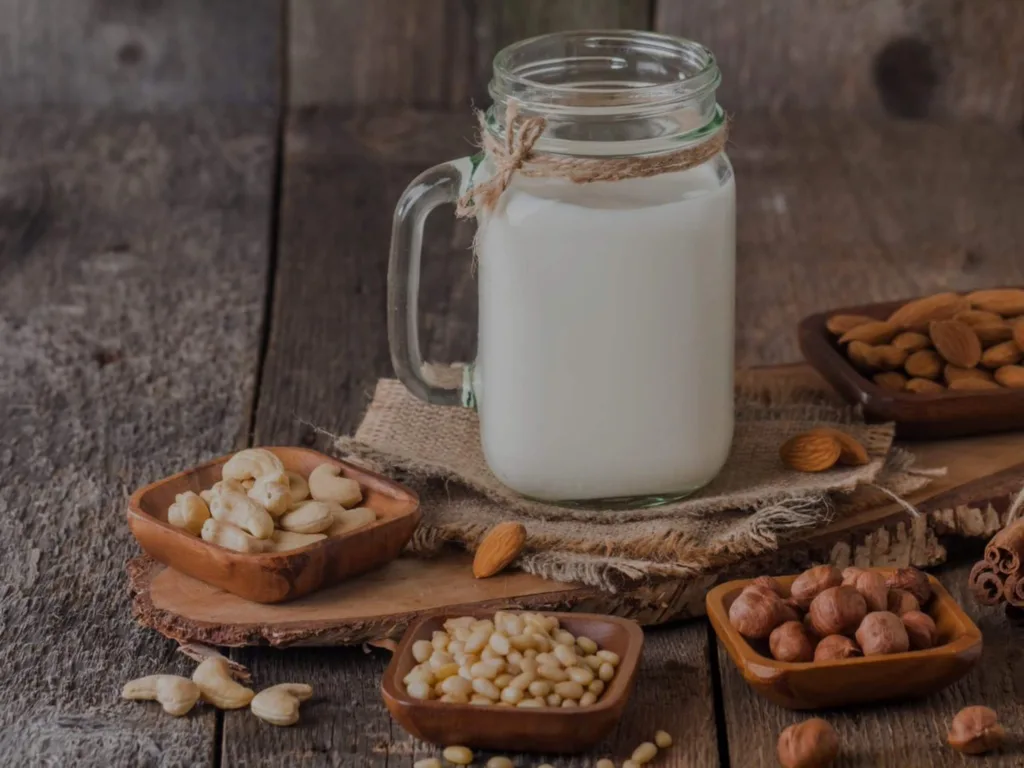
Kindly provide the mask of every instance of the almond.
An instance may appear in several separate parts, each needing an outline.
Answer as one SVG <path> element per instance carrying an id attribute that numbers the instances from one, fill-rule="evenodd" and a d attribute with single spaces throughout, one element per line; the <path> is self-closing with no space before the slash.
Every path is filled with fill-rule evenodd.
<path id="1" fill-rule="evenodd" d="M 1018 319 L 1013 323 L 1012 327 L 1013 339 L 1022 350 L 1024 350 L 1024 320 Z"/>
<path id="2" fill-rule="evenodd" d="M 981 360 L 981 364 L 987 368 L 994 369 L 1016 364 L 1021 360 L 1022 354 L 1021 350 L 1013 340 L 994 345 L 983 352 Z"/>
<path id="3" fill-rule="evenodd" d="M 943 361 L 934 350 L 927 349 L 915 352 L 906 359 L 904 368 L 909 376 L 917 378 L 936 379 L 942 373 Z"/>
<path id="4" fill-rule="evenodd" d="M 985 346 L 1007 341 L 1011 339 L 1013 335 L 1013 329 L 1008 323 L 1001 321 L 981 323 L 971 326 L 981 342 Z"/>
<path id="5" fill-rule="evenodd" d="M 1020 388 L 1024 388 L 1024 366 L 1016 365 L 1007 365 L 995 371 L 994 377 L 997 382 L 1004 387 L 1016 389 Z"/>
<path id="6" fill-rule="evenodd" d="M 911 378 L 906 385 L 905 390 L 911 392 L 918 394 L 937 394 L 946 391 L 943 385 L 931 380 L 919 378 Z"/>
<path id="7" fill-rule="evenodd" d="M 972 308 L 996 313 L 1002 316 L 1012 316 L 1024 314 L 1024 289 L 993 289 L 976 291 L 966 296 Z"/>
<path id="8" fill-rule="evenodd" d="M 891 345 L 911 353 L 931 347 L 931 340 L 926 334 L 911 331 L 907 331 L 899 334 L 891 340 Z"/>
<path id="9" fill-rule="evenodd" d="M 994 390 L 1000 390 L 1000 385 L 992 381 L 974 378 L 961 378 L 955 380 L 949 384 L 949 390 L 954 391 Z"/>
<path id="10" fill-rule="evenodd" d="M 998 314 L 981 310 L 966 310 L 957 314 L 952 318 L 973 326 L 984 323 L 998 322 L 1002 322 L 1003 318 Z"/>
<path id="11" fill-rule="evenodd" d="M 780 457 L 785 465 L 791 469 L 801 472 L 819 472 L 829 469 L 835 465 L 842 452 L 842 448 L 838 440 L 829 434 L 807 432 L 793 437 L 786 441 L 780 449 Z"/>
<path id="12" fill-rule="evenodd" d="M 970 308 L 969 301 L 955 293 L 948 292 L 933 295 L 908 302 L 891 314 L 888 321 L 900 329 L 925 331 L 931 321 L 950 319 L 956 314 Z"/>
<path id="13" fill-rule="evenodd" d="M 847 353 L 852 362 L 858 367 L 862 369 L 869 370 L 875 367 L 875 357 L 874 347 L 866 343 L 858 341 L 852 341 L 847 348 Z"/>
<path id="14" fill-rule="evenodd" d="M 951 365 L 946 365 L 944 369 L 944 377 L 948 385 L 955 381 L 966 378 L 972 378 L 987 381 L 992 381 L 992 374 L 985 370 L 976 368 L 966 369 Z"/>
<path id="15" fill-rule="evenodd" d="M 828 318 L 826 322 L 826 328 L 833 334 L 838 336 L 844 334 L 856 327 L 870 322 L 874 322 L 877 319 L 864 315 L 838 314 Z"/>
<path id="16" fill-rule="evenodd" d="M 867 464 L 870 460 L 867 450 L 856 438 L 838 429 L 826 427 L 820 427 L 811 430 L 811 434 L 820 434 L 832 437 L 839 443 L 841 451 L 838 461 L 841 464 L 856 466 Z M 894 375 L 884 373 L 877 376 L 883 376 Z M 901 374 L 894 374 L 901 378 Z"/>
<path id="17" fill-rule="evenodd" d="M 959 321 L 951 320 L 932 321 L 929 327 L 929 333 L 937 351 L 948 362 L 956 366 L 964 368 L 974 368 L 980 361 L 982 350 L 981 342 L 971 327 Z"/>
<path id="18" fill-rule="evenodd" d="M 486 578 L 497 574 L 511 563 L 522 550 L 526 541 L 526 529 L 522 524 L 515 522 L 503 522 L 493 527 L 480 542 L 473 559 L 473 574 L 475 578 Z"/>
<path id="19" fill-rule="evenodd" d="M 881 387 L 893 391 L 902 391 L 905 387 L 907 380 L 903 374 L 893 371 L 888 371 L 875 374 L 872 378 L 874 382 Z"/>
<path id="20" fill-rule="evenodd" d="M 848 343 L 854 341 L 860 341 L 871 345 L 886 344 L 899 332 L 899 328 L 885 321 L 873 321 L 855 327 L 844 333 L 839 339 L 840 343 Z"/>
<path id="21" fill-rule="evenodd" d="M 873 362 L 875 367 L 884 370 L 894 370 L 902 367 L 907 359 L 908 355 L 907 351 L 891 345 L 881 345 L 873 348 Z"/>

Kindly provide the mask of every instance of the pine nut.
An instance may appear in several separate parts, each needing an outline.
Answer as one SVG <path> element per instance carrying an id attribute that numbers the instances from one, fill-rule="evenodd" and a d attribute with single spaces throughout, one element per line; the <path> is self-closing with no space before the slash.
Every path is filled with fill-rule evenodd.
<path id="1" fill-rule="evenodd" d="M 460 694 L 444 694 L 439 697 L 439 701 L 446 703 L 466 704 L 469 700 L 467 696 Z"/>
<path id="2" fill-rule="evenodd" d="M 605 682 L 596 678 L 594 681 L 590 683 L 588 687 L 588 691 L 592 693 L 598 697 L 604 692 L 605 688 Z"/>
<path id="3" fill-rule="evenodd" d="M 637 747 L 633 752 L 631 758 L 637 764 L 642 765 L 647 763 L 654 759 L 657 754 L 657 748 L 655 744 L 650 742 L 644 742 Z"/>
<path id="4" fill-rule="evenodd" d="M 571 699 L 578 700 L 583 696 L 584 692 L 583 686 L 576 682 L 570 681 L 556 683 L 554 688 L 556 693 L 560 695 L 565 699 Z"/>
<path id="5" fill-rule="evenodd" d="M 597 699 L 596 695 L 588 691 L 586 691 L 579 700 L 580 706 L 590 706 L 596 703 Z"/>
<path id="6" fill-rule="evenodd" d="M 507 687 L 514 678 L 513 674 L 504 673 L 495 678 L 494 683 L 499 689 L 503 689 Z"/>
<path id="7" fill-rule="evenodd" d="M 461 746 L 449 746 L 444 749 L 442 754 L 445 760 L 456 765 L 469 765 L 473 760 L 473 753 L 467 747 Z"/>
<path id="8" fill-rule="evenodd" d="M 494 652 L 503 657 L 508 655 L 511 650 L 509 638 L 502 634 L 497 632 L 491 635 L 489 642 L 490 649 Z"/>
<path id="9" fill-rule="evenodd" d="M 595 654 L 599 648 L 596 642 L 585 636 L 580 636 L 576 638 L 576 644 L 579 646 L 583 653 L 588 655 Z"/>
<path id="10" fill-rule="evenodd" d="M 655 735 L 655 743 L 659 748 L 664 749 L 672 746 L 673 742 L 672 736 L 664 730 L 658 730 Z"/>
<path id="11" fill-rule="evenodd" d="M 453 676 L 457 676 L 459 672 L 459 665 L 453 662 L 440 667 L 434 671 L 434 676 L 436 680 L 441 681 L 445 680 Z"/>
<path id="12" fill-rule="evenodd" d="M 472 689 L 477 693 L 487 697 L 494 701 L 498 700 L 500 696 L 500 691 L 491 681 L 484 678 L 475 678 L 472 682 Z"/>
<path id="13" fill-rule="evenodd" d="M 544 706 L 544 703 L 539 701 L 536 699 L 524 699 L 517 704 L 516 705 L 517 708 L 539 708 Z"/>
<path id="14" fill-rule="evenodd" d="M 605 682 L 612 680 L 615 674 L 615 668 L 608 662 L 602 664 L 598 671 L 598 677 Z"/>
<path id="15" fill-rule="evenodd" d="M 435 649 L 428 662 L 431 669 L 436 670 L 443 666 L 454 662 L 454 658 L 448 653 L 444 651 L 436 651 Z"/>
<path id="16" fill-rule="evenodd" d="M 568 680 L 568 674 L 560 667 L 544 665 L 539 667 L 537 672 L 538 676 L 556 683 Z"/>
<path id="17" fill-rule="evenodd" d="M 595 768 L 615 768 L 613 761 L 609 759 L 606 758 L 598 760 Z"/>
<path id="18" fill-rule="evenodd" d="M 430 657 L 434 650 L 434 648 L 430 641 L 424 640 L 418 640 L 412 644 L 412 654 L 417 663 L 422 663 L 427 661 Z"/>
<path id="19" fill-rule="evenodd" d="M 489 640 L 490 634 L 489 630 L 475 630 L 465 641 L 465 651 L 468 653 L 480 653 Z"/>
<path id="20" fill-rule="evenodd" d="M 435 650 L 442 651 L 446 651 L 449 641 L 449 637 L 447 633 L 442 631 L 433 631 L 431 641 L 432 646 Z"/>
<path id="21" fill-rule="evenodd" d="M 620 662 L 620 657 L 614 652 L 607 650 L 599 650 L 595 654 L 604 661 L 609 663 L 614 667 L 618 666 Z"/>
<path id="22" fill-rule="evenodd" d="M 569 646 L 565 645 L 556 645 L 553 654 L 558 661 L 565 667 L 567 668 L 576 666 L 578 662 L 577 658 Z"/>
<path id="23" fill-rule="evenodd" d="M 510 704 L 517 704 L 524 698 L 522 689 L 507 687 L 501 691 L 501 700 Z"/>
<path id="24" fill-rule="evenodd" d="M 443 693 L 452 695 L 459 694 L 467 697 L 474 691 L 471 683 L 465 679 L 459 676 L 452 676 L 442 681 L 441 688 Z"/>
<path id="25" fill-rule="evenodd" d="M 579 667 L 573 666 L 566 670 L 571 680 L 587 687 L 595 678 L 594 674 L 588 667 Z"/>
<path id="26" fill-rule="evenodd" d="M 569 646 L 570 648 L 576 643 L 576 637 L 566 630 L 559 630 L 554 633 L 553 637 L 556 643 Z"/>
<path id="27" fill-rule="evenodd" d="M 551 683 L 545 680 L 534 680 L 528 684 L 528 688 L 530 694 L 536 697 L 547 697 L 552 691 L 552 687 Z"/>
<path id="28" fill-rule="evenodd" d="M 413 768 L 443 768 L 442 763 L 436 758 L 428 758 L 426 759 L 418 760 L 413 764 Z"/>
<path id="29" fill-rule="evenodd" d="M 490 758 L 486 764 L 485 768 L 514 768 L 514 764 L 509 758 L 502 756 L 497 756 Z"/>
<path id="30" fill-rule="evenodd" d="M 561 706 L 563 708 L 578 708 L 579 706 L 578 701 L 572 699 L 563 699 Z"/>
<path id="31" fill-rule="evenodd" d="M 545 701 L 547 705 L 553 707 L 557 707 L 561 705 L 563 700 L 559 694 L 555 693 L 551 693 L 546 697 Z"/>
<path id="32" fill-rule="evenodd" d="M 424 700 L 429 700 L 433 694 L 432 685 L 421 680 L 416 680 L 406 685 L 406 692 L 413 698 Z"/>
<path id="33" fill-rule="evenodd" d="M 595 672 L 599 670 L 601 666 L 604 662 L 598 656 L 594 655 L 585 656 L 584 661 L 587 666 Z"/>

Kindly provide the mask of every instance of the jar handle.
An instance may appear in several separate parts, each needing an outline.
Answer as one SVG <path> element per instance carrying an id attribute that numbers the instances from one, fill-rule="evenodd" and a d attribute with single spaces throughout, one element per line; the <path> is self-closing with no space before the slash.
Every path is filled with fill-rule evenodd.
<path id="1" fill-rule="evenodd" d="M 447 203 L 455 203 L 469 185 L 476 164 L 474 158 L 466 157 L 438 165 L 420 174 L 404 191 L 396 207 L 393 223 L 388 276 L 388 333 L 391 358 L 396 374 L 409 391 L 426 402 L 439 405 L 472 405 L 473 401 L 470 379 L 471 365 L 465 369 L 462 388 L 452 389 L 436 386 L 426 379 L 423 372 L 424 362 L 420 349 L 418 329 L 418 301 L 423 229 L 426 218 L 437 206 Z"/>

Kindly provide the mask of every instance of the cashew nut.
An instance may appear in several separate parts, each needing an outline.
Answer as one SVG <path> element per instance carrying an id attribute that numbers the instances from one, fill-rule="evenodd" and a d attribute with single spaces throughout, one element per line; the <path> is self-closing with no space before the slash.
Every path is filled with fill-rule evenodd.
<path id="1" fill-rule="evenodd" d="M 320 501 L 304 501 L 279 518 L 278 524 L 283 530 L 299 533 L 311 534 L 325 531 L 332 526 L 334 519 L 333 511 L 334 505 Z"/>
<path id="2" fill-rule="evenodd" d="M 222 478 L 241 481 L 249 479 L 257 479 L 267 474 L 284 472 L 284 467 L 280 459 L 273 453 L 265 449 L 253 448 L 240 451 L 233 455 L 224 465 L 222 469 Z"/>
<path id="3" fill-rule="evenodd" d="M 176 495 L 174 503 L 169 506 L 167 516 L 168 522 L 172 525 L 182 529 L 193 535 L 198 536 L 205 521 L 210 518 L 211 514 L 206 501 L 192 490 Z"/>
<path id="4" fill-rule="evenodd" d="M 325 534 L 320 533 L 310 534 L 300 533 L 283 530 L 276 530 L 267 544 L 266 551 L 273 552 L 282 552 L 300 548 L 327 538 Z"/>
<path id="5" fill-rule="evenodd" d="M 198 665 L 192 676 L 192 680 L 198 687 L 204 700 L 221 709 L 236 709 L 246 706 L 254 698 L 254 691 L 236 682 L 231 675 L 226 659 L 219 657 L 212 657 L 206 659 Z"/>
<path id="6" fill-rule="evenodd" d="M 308 481 L 310 491 L 313 498 L 319 501 L 331 501 L 346 507 L 356 506 L 362 499 L 362 492 L 357 481 L 340 476 L 340 468 L 332 464 L 325 463 L 318 466 L 310 473 Z"/>
<path id="7" fill-rule="evenodd" d="M 276 472 L 264 475 L 256 479 L 251 487 L 247 492 L 248 497 L 262 506 L 272 515 L 278 515 L 287 511 L 291 503 L 291 496 L 288 475 L 284 472 Z"/>
<path id="8" fill-rule="evenodd" d="M 263 507 L 248 497 L 238 481 L 226 480 L 215 485 L 210 503 L 210 510 L 213 518 L 224 523 L 229 523 L 243 529 L 259 539 L 268 539 L 275 528 L 273 518 Z"/>
<path id="9" fill-rule="evenodd" d="M 359 507 L 354 509 L 335 508 L 333 514 L 333 523 L 327 532 L 328 536 L 335 536 L 347 533 L 351 531 L 369 524 L 377 520 L 374 511 L 366 507 Z"/>
<path id="10" fill-rule="evenodd" d="M 203 524 L 201 535 L 203 540 L 234 551 L 251 554 L 258 554 L 264 552 L 267 546 L 267 541 L 255 538 L 236 526 L 210 518 Z"/>
<path id="11" fill-rule="evenodd" d="M 191 680 L 180 676 L 159 674 L 143 677 L 129 682 L 123 687 L 122 698 L 130 700 L 154 700 L 160 703 L 164 711 L 173 716 L 181 716 L 190 711 L 200 697 L 200 688 Z"/>
<path id="12" fill-rule="evenodd" d="M 309 486 L 306 480 L 301 474 L 290 470 L 286 472 L 289 483 L 289 487 L 292 505 L 296 504 L 310 497 Z"/>
<path id="13" fill-rule="evenodd" d="M 267 722 L 279 726 L 291 726 L 299 720 L 299 703 L 312 697 L 312 687 L 306 684 L 286 683 L 276 685 L 259 692 L 252 700 L 250 707 L 254 715 Z"/>

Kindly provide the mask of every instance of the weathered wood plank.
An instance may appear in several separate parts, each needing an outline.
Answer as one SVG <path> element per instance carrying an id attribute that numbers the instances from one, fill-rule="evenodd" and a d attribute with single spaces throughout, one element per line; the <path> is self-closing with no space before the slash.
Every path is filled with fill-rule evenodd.
<path id="1" fill-rule="evenodd" d="M 1017 128 L 1024 117 L 1024 58 L 1018 54 L 1024 45 L 1024 5 L 1014 0 L 937 0 L 923 4 L 914 0 L 879 0 L 821 3 L 810 0 L 770 3 L 757 0 L 714 0 L 698 3 L 663 0 L 657 4 L 655 29 L 701 41 L 717 54 L 724 78 L 719 100 L 737 113 L 757 108 L 815 110 L 830 109 L 916 118 L 979 117 Z"/>
<path id="2" fill-rule="evenodd" d="M 255 424 L 256 443 L 316 442 L 325 448 L 329 441 L 301 422 L 306 421 L 334 432 L 353 430 L 361 416 L 376 378 L 391 374 L 384 315 L 388 240 L 393 207 L 406 184 L 426 165 L 464 153 L 469 121 L 460 117 L 461 133 L 445 116 L 416 118 L 418 141 L 409 154 L 394 155 L 373 137 L 407 134 L 399 118 L 378 118 L 392 127 L 386 132 L 363 130 L 370 118 L 320 110 L 295 114 L 288 129 L 278 259 L 271 328 Z M 318 701 L 304 712 L 302 729 L 272 729 L 243 713 L 227 713 L 224 723 L 224 765 L 277 765 L 302 760 L 314 765 L 405 765 L 436 750 L 415 742 L 390 721 L 378 693 L 379 677 L 388 660 L 382 651 L 367 657 L 357 650 L 292 649 L 283 653 L 247 648 L 236 657 L 252 668 L 258 685 L 288 680 L 311 681 L 318 689 Z M 652 635 L 636 704 L 604 750 L 624 757 L 654 725 L 684 733 L 694 721 L 702 724 L 699 737 L 685 738 L 665 765 L 716 765 L 717 757 L 705 627 L 697 623 Z M 470 269 L 470 229 L 453 225 L 449 211 L 441 209 L 428 227 L 422 284 L 424 351 L 439 359 L 465 359 L 472 354 L 475 335 L 475 286 Z M 552 762 L 555 766 L 590 765 L 590 757 Z M 368 152 L 352 151 L 356 141 L 367 141 Z M 675 681 L 669 689 L 655 685 L 656 679 Z"/>
<path id="3" fill-rule="evenodd" d="M 6 112 L 0 128 L 0 412 L 4 441 L 0 454 L 0 520 L 8 534 L 0 543 L 0 751 L 5 765 L 187 766 L 215 765 L 216 713 L 205 706 L 182 720 L 165 716 L 156 705 L 120 701 L 120 687 L 130 678 L 159 671 L 190 673 L 191 667 L 164 638 L 134 625 L 121 567 L 138 550 L 124 522 L 125 491 L 242 444 L 250 419 L 269 255 L 268 240 L 274 121 L 270 111 L 246 109 L 149 118 L 62 111 Z"/>
<path id="4" fill-rule="evenodd" d="M 828 720 L 837 731 L 843 748 L 834 768 L 870 765 L 879 768 L 915 768 L 965 765 L 963 757 L 944 744 L 952 717 L 963 707 L 980 703 L 996 709 L 1009 734 L 1020 733 L 1024 727 L 1017 693 L 1019 673 L 1019 630 L 1011 627 L 1001 609 L 977 607 L 966 588 L 971 563 L 942 569 L 935 573 L 976 622 L 984 633 L 984 650 L 977 668 L 951 688 L 921 700 L 815 713 L 794 713 L 760 699 L 748 689 L 720 644 L 719 652 L 727 733 L 731 764 L 754 768 L 776 766 L 775 749 L 779 733 L 789 725 L 818 714 Z M 1005 753 L 984 758 L 985 766 L 1019 766 L 1021 757 L 1015 746 Z"/>
<path id="5" fill-rule="evenodd" d="M 277 101 L 282 0 L 145 0 L 94 0 L 87 2 L 60 0 L 11 0 L 0 4 L 0 103 L 7 106 L 63 104 L 141 108 L 198 104 L 271 105 Z"/>
<path id="6" fill-rule="evenodd" d="M 289 6 L 289 98 L 294 106 L 317 104 L 468 108 L 470 99 L 483 104 L 493 56 L 505 44 L 544 32 L 577 28 L 648 28 L 650 21 L 650 0 L 518 0 L 511 2 L 492 0 L 444 0 L 425 4 L 416 0 L 338 0 L 328 3 L 317 0 L 293 0 Z"/>

